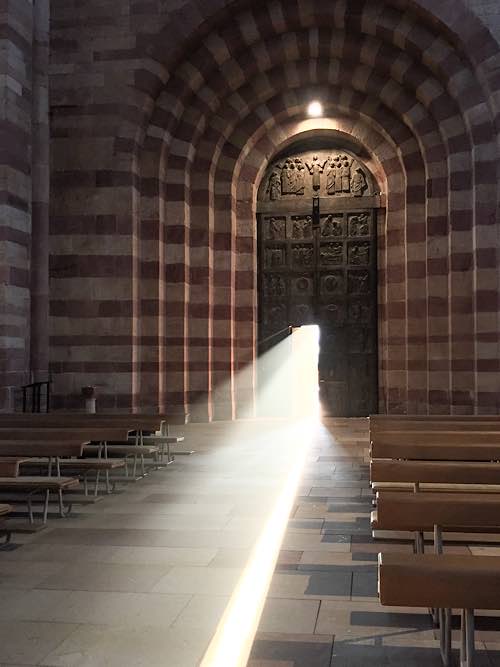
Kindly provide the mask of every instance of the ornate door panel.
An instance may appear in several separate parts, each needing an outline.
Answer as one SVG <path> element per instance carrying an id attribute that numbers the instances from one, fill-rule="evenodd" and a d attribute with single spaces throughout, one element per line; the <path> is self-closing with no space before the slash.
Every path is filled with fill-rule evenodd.
<path id="1" fill-rule="evenodd" d="M 376 220 L 373 195 L 353 197 L 349 189 L 354 177 L 339 175 L 339 192 L 332 190 L 341 197 L 318 198 L 313 212 L 314 191 L 329 190 L 323 171 L 326 164 L 335 164 L 334 158 L 314 155 L 288 159 L 288 164 L 305 164 L 312 167 L 293 184 L 279 176 L 276 164 L 271 167 L 267 181 L 267 190 L 258 215 L 259 259 L 259 339 L 264 342 L 290 325 L 318 324 L 320 328 L 320 345 L 319 368 L 320 395 L 324 413 L 336 416 L 363 416 L 377 410 L 377 351 Z M 367 187 L 371 179 L 368 173 L 357 167 L 356 173 Z M 366 203 L 373 204 L 368 208 L 359 206 Z M 278 196 L 286 190 L 288 197 Z M 269 347 L 277 341 L 271 339 Z"/>

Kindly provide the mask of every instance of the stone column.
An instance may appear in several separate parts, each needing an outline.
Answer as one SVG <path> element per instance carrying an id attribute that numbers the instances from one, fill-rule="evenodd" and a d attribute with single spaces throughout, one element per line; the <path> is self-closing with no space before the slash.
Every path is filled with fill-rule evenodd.
<path id="1" fill-rule="evenodd" d="M 31 250 L 31 371 L 35 380 L 42 381 L 48 377 L 48 355 L 49 295 L 49 191 L 50 185 L 49 144 L 50 140 L 48 75 L 49 59 L 49 28 L 50 0 L 34 0 L 33 51 L 33 92 L 32 125 L 33 148 L 32 153 L 32 227 Z"/>

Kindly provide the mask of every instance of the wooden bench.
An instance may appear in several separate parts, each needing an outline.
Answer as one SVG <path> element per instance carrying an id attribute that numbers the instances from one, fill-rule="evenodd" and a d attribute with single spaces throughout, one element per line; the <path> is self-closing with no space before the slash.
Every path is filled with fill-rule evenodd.
<path id="1" fill-rule="evenodd" d="M 28 458 L 10 457 L 4 457 L 0 456 L 0 477 L 14 477 L 18 476 L 19 472 L 20 465 L 25 462 L 30 460 Z"/>
<path id="2" fill-rule="evenodd" d="M 71 477 L 47 476 L 20 476 L 16 477 L 0 477 L 0 491 L 21 491 L 26 494 L 26 498 L 30 523 L 34 522 L 32 503 L 33 496 L 39 493 L 44 494 L 43 514 L 42 515 L 44 525 L 47 520 L 50 493 L 53 492 L 57 494 L 59 503 L 59 512 L 62 517 L 67 516 L 71 510 L 71 502 L 66 509 L 63 500 L 63 493 L 64 491 L 78 487 L 79 483 L 78 479 Z"/>
<path id="3" fill-rule="evenodd" d="M 370 455 L 372 459 L 399 459 L 433 461 L 500 461 L 500 444 L 490 443 L 448 443 L 442 444 L 433 442 L 429 443 L 399 442 L 393 443 L 374 441 L 370 448 Z"/>
<path id="4" fill-rule="evenodd" d="M 147 458 L 157 459 L 160 450 L 158 446 L 140 445 L 107 442 L 103 450 L 100 445 L 87 445 L 84 450 L 85 455 L 93 456 L 103 454 L 105 458 L 119 457 L 127 459 L 131 458 L 133 462 L 132 473 L 132 478 L 137 480 L 137 469 L 138 463 L 140 463 L 142 476 L 146 475 L 145 460 Z M 129 476 L 128 465 L 125 466 L 126 475 Z"/>
<path id="5" fill-rule="evenodd" d="M 83 439 L 87 441 L 100 442 L 105 442 L 110 440 L 119 441 L 127 441 L 129 429 L 122 427 L 98 427 L 94 428 L 66 427 L 59 428 L 53 427 L 18 427 L 0 428 L 0 441 L 5 440 L 36 440 L 40 441 L 53 440 L 76 440 Z"/>
<path id="6" fill-rule="evenodd" d="M 11 532 L 5 524 L 5 519 L 12 509 L 10 505 L 6 504 L 0 504 L 0 534 L 4 539 L 2 546 L 9 543 L 11 538 Z"/>
<path id="7" fill-rule="evenodd" d="M 403 460 L 379 459 L 372 459 L 370 463 L 370 480 L 374 491 L 380 490 L 388 486 L 394 488 L 400 487 L 404 490 L 411 488 L 418 490 L 428 488 L 432 485 L 462 486 L 467 485 L 500 486 L 500 463 L 495 461 L 491 462 Z"/>
<path id="8" fill-rule="evenodd" d="M 500 432 L 500 422 L 439 422 L 407 421 L 405 422 L 394 422 L 370 424 L 369 436 L 379 436 L 387 433 L 398 432 L 403 432 L 412 433 L 421 431 L 444 432 L 456 431 L 463 432 Z"/>
<path id="9" fill-rule="evenodd" d="M 424 431 L 393 431 L 379 434 L 371 438 L 371 444 L 377 443 L 398 445 L 399 444 L 415 444 L 413 445 L 428 444 L 443 445 L 454 444 L 458 445 L 463 444 L 500 444 L 500 431 L 437 431 L 428 430 Z"/>
<path id="10" fill-rule="evenodd" d="M 84 486 L 84 493 L 86 497 L 89 493 L 88 486 L 88 478 L 89 474 L 95 474 L 94 492 L 94 496 L 98 495 L 101 472 L 105 474 L 105 484 L 107 493 L 112 493 L 115 488 L 115 481 L 108 474 L 125 467 L 126 463 L 123 459 L 105 458 L 77 458 L 75 459 L 58 459 L 56 465 L 57 474 L 65 473 L 66 475 L 77 476 L 82 479 Z M 44 459 L 36 458 L 26 459 L 21 464 L 23 473 L 30 471 L 37 470 L 41 472 L 48 470 L 48 463 Z"/>
<path id="11" fill-rule="evenodd" d="M 41 441 L 29 439 L 25 440 L 6 440 L 0 439 L 0 457 L 7 457 L 53 458 L 62 457 L 78 457 L 83 455 L 84 448 L 88 441 L 84 440 L 65 440 L 65 439 L 46 441 Z"/>
<path id="12" fill-rule="evenodd" d="M 462 609 L 461 635 L 461 667 L 473 667 L 475 653 L 474 630 L 474 609 L 495 610 L 500 609 L 500 557 L 488 556 L 471 556 L 423 554 L 380 553 L 378 557 L 379 598 L 382 605 L 447 609 L 448 614 L 443 614 L 441 629 L 441 651 L 444 665 L 450 665 L 451 654 L 451 608 Z"/>
<path id="13" fill-rule="evenodd" d="M 402 422 L 411 421 L 434 422 L 448 422 L 463 421 L 474 422 L 481 421 L 500 422 L 500 415 L 416 415 L 398 415 L 372 414 L 369 418 L 370 422 L 377 423 L 384 423 L 401 421 Z"/>
<path id="14" fill-rule="evenodd" d="M 500 494 L 444 493 L 378 492 L 377 497 L 377 510 L 372 515 L 372 529 L 377 530 L 401 530 L 421 533 L 438 529 L 437 537 L 441 540 L 440 535 L 442 530 L 453 532 L 500 532 Z"/>

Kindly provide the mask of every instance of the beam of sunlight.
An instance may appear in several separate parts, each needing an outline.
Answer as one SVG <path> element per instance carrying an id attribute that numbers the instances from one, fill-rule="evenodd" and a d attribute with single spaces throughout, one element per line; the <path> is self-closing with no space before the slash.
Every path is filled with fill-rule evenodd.
<path id="1" fill-rule="evenodd" d="M 284 429 L 280 435 L 287 435 L 286 448 L 282 448 L 282 454 L 290 458 L 293 463 L 279 495 L 273 507 L 239 580 L 210 645 L 201 664 L 202 667 L 244 667 L 247 662 L 275 567 L 277 559 L 306 459 L 310 443 L 310 426 L 307 419 Z"/>
<path id="2" fill-rule="evenodd" d="M 222 451 L 230 466 L 236 455 L 244 457 L 248 484 L 255 483 L 262 491 L 265 508 L 252 541 L 249 557 L 206 653 L 201 663 L 202 667 L 245 667 L 258 625 L 289 518 L 316 427 L 319 413 L 318 374 L 319 327 L 303 327 L 293 331 L 292 335 L 267 352 L 260 360 L 260 370 L 264 369 L 265 380 L 259 383 L 259 404 L 268 408 L 267 417 L 252 422 L 259 425 L 257 431 L 250 429 L 253 407 L 248 408 L 247 420 L 242 420 L 231 425 L 227 433 L 227 446 Z"/>

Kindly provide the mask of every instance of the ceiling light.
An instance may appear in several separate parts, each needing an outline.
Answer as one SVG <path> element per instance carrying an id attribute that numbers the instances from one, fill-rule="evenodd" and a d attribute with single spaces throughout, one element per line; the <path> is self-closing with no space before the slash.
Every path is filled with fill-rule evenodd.
<path id="1" fill-rule="evenodd" d="M 317 100 L 311 102 L 308 107 L 307 112 L 310 117 L 319 117 L 323 115 L 323 108 L 322 104 L 318 101 Z"/>

